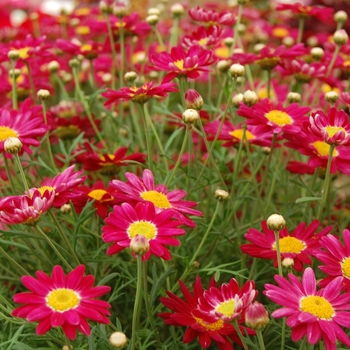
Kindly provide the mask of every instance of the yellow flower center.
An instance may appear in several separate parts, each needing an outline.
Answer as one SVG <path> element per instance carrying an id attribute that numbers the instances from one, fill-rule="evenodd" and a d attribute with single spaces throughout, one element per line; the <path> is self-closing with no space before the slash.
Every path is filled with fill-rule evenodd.
<path id="1" fill-rule="evenodd" d="M 59 288 L 54 290 L 49 293 L 46 299 L 47 303 L 48 306 L 55 311 L 63 312 L 72 309 L 76 308 L 79 304 L 80 302 L 80 298 L 78 294 L 74 291 L 70 289 L 63 288 Z"/>
<path id="2" fill-rule="evenodd" d="M 51 192 L 55 190 L 55 187 L 48 186 L 44 185 L 44 186 L 38 188 L 39 191 L 41 195 L 44 195 L 45 191 L 47 191 L 47 189 L 50 193 Z"/>
<path id="3" fill-rule="evenodd" d="M 184 70 L 184 60 L 177 60 L 179 61 L 175 61 L 173 62 L 176 67 L 181 70 Z"/>
<path id="4" fill-rule="evenodd" d="M 157 208 L 165 209 L 170 208 L 171 208 L 171 205 L 166 195 L 164 195 L 164 194 L 154 190 L 150 190 L 152 191 L 148 191 L 141 193 L 141 196 L 144 200 L 152 202 Z"/>
<path id="5" fill-rule="evenodd" d="M 311 144 L 316 150 L 319 156 L 329 156 L 330 145 L 323 141 L 315 141 L 315 142 Z M 332 157 L 336 157 L 338 154 L 338 152 L 334 148 L 332 155 Z"/>
<path id="6" fill-rule="evenodd" d="M 330 302 L 323 297 L 321 296 L 306 296 L 301 299 L 300 304 L 300 309 L 305 312 L 307 312 L 321 319 L 325 319 L 327 320 L 331 319 L 334 315 L 334 310 Z"/>
<path id="7" fill-rule="evenodd" d="M 114 160 L 115 158 L 116 157 L 112 154 L 108 154 L 108 156 L 110 160 Z M 107 162 L 107 159 L 103 156 L 100 157 L 101 161 L 106 162 Z"/>
<path id="8" fill-rule="evenodd" d="M 88 193 L 88 196 L 96 200 L 100 201 L 102 198 L 102 197 L 108 192 L 102 189 L 95 189 Z"/>
<path id="9" fill-rule="evenodd" d="M 6 126 L 0 126 L 0 142 L 3 141 L 4 141 L 10 137 L 18 137 L 18 135 L 16 131 Z"/>
<path id="10" fill-rule="evenodd" d="M 204 38 L 198 41 L 198 45 L 203 46 L 205 46 L 207 43 L 209 39 L 208 38 Z"/>
<path id="11" fill-rule="evenodd" d="M 226 59 L 230 57 L 230 52 L 228 47 L 224 46 L 223 47 L 219 47 L 214 50 L 215 54 L 215 56 L 216 56 L 222 59 Z"/>
<path id="12" fill-rule="evenodd" d="M 279 38 L 283 38 L 286 37 L 289 33 L 287 29 L 281 27 L 277 27 L 272 30 L 273 37 L 274 36 Z"/>
<path id="13" fill-rule="evenodd" d="M 145 236 L 148 240 L 155 238 L 157 233 L 157 229 L 155 225 L 149 222 L 141 220 L 142 221 L 135 222 L 131 224 L 127 230 L 127 232 L 130 238 L 134 238 L 137 235 L 141 235 Z"/>
<path id="14" fill-rule="evenodd" d="M 268 120 L 279 126 L 289 125 L 293 123 L 293 121 L 291 117 L 285 112 L 278 110 L 273 110 L 264 115 Z"/>
<path id="15" fill-rule="evenodd" d="M 304 250 L 306 248 L 306 244 L 302 241 L 294 237 L 292 237 L 286 236 L 288 237 L 284 237 L 279 240 L 280 248 L 280 252 L 283 253 L 297 253 L 297 254 Z M 276 250 L 276 243 L 273 244 L 273 249 Z"/>
<path id="16" fill-rule="evenodd" d="M 28 52 L 30 49 L 30 47 L 23 47 L 25 48 L 21 48 L 17 50 L 19 53 L 19 58 L 23 59 L 23 60 L 28 58 L 29 57 Z"/>
<path id="17" fill-rule="evenodd" d="M 346 60 L 345 62 L 344 60 L 343 66 L 345 67 L 349 67 L 350 65 L 350 60 Z"/>
<path id="18" fill-rule="evenodd" d="M 78 26 L 75 30 L 76 34 L 81 35 L 85 35 L 90 34 L 90 28 L 87 26 Z"/>
<path id="19" fill-rule="evenodd" d="M 346 137 L 347 133 L 346 130 L 342 127 L 332 126 L 328 126 L 324 128 L 326 131 L 329 137 L 333 137 L 337 132 L 342 131 L 345 135 Z"/>
<path id="20" fill-rule="evenodd" d="M 122 27 L 124 28 L 126 26 L 126 22 L 121 22 L 123 23 L 117 22 L 115 22 L 115 26 L 119 28 Z"/>
<path id="21" fill-rule="evenodd" d="M 204 322 L 201 318 L 198 318 L 193 316 L 197 323 L 198 324 L 205 328 L 208 331 L 216 331 L 222 329 L 224 325 L 224 321 L 220 319 L 220 320 L 217 321 L 212 323 L 208 323 Z"/>
<path id="22" fill-rule="evenodd" d="M 90 44 L 85 44 L 81 46 L 80 51 L 81 52 L 88 52 L 92 50 L 92 45 Z"/>
<path id="23" fill-rule="evenodd" d="M 89 14 L 90 14 L 90 8 L 84 7 L 82 8 L 76 9 L 74 12 L 75 15 L 80 16 L 85 16 Z"/>
<path id="24" fill-rule="evenodd" d="M 230 133 L 233 137 L 238 139 L 241 140 L 243 139 L 244 131 L 243 129 L 237 129 L 231 132 Z M 255 137 L 252 133 L 247 130 L 245 132 L 245 139 L 247 140 L 251 140 L 255 138 Z"/>
<path id="25" fill-rule="evenodd" d="M 341 263 L 342 273 L 344 277 L 350 278 L 350 257 L 346 257 L 348 258 L 344 258 Z"/>
<path id="26" fill-rule="evenodd" d="M 230 300 L 220 303 L 220 306 L 216 308 L 216 311 L 222 314 L 227 317 L 231 317 L 233 315 L 235 308 L 235 303 L 233 299 L 230 299 Z"/>

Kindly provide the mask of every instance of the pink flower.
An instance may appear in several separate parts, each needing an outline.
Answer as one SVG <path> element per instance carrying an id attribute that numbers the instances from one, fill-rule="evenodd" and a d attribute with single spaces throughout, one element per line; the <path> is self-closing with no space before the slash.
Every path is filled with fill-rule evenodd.
<path id="1" fill-rule="evenodd" d="M 342 288 L 342 278 L 336 278 L 324 288 L 316 291 L 316 279 L 313 271 L 310 267 L 305 270 L 301 283 L 298 277 L 290 273 L 288 275 L 289 280 L 276 274 L 275 279 L 278 285 L 265 284 L 265 291 L 263 292 L 269 299 L 283 307 L 273 312 L 272 317 L 278 318 L 287 317 L 287 325 L 292 328 L 292 341 L 300 341 L 305 335 L 309 344 L 315 344 L 322 339 L 327 350 L 336 350 L 338 340 L 350 347 L 350 340 L 346 334 L 340 326 L 350 328 L 350 313 L 348 312 L 350 299 L 350 292 L 340 295 Z"/>
<path id="2" fill-rule="evenodd" d="M 219 26 L 215 25 L 211 25 L 211 26 L 207 28 L 203 26 L 198 27 L 197 30 L 189 35 L 185 35 L 182 41 L 184 47 L 189 48 L 194 45 L 198 45 L 206 49 L 211 49 L 219 44 L 222 39 L 223 34 L 223 30 Z"/>
<path id="3" fill-rule="evenodd" d="M 53 269 L 52 273 L 50 277 L 42 271 L 36 271 L 36 278 L 29 276 L 22 276 L 22 282 L 29 292 L 18 293 L 13 297 L 15 302 L 23 305 L 13 310 L 12 314 L 14 317 L 25 318 L 30 322 L 35 322 L 40 321 L 35 331 L 39 336 L 49 331 L 53 327 L 62 327 L 63 331 L 69 339 L 75 340 L 77 330 L 88 336 L 91 332 L 87 319 L 104 324 L 109 324 L 110 322 L 106 316 L 110 315 L 108 308 L 110 308 L 110 304 L 104 301 L 95 299 L 109 292 L 111 288 L 108 286 L 101 286 L 93 287 L 94 281 L 94 277 L 91 275 L 84 276 L 85 266 L 81 265 L 77 267 L 66 276 L 61 266 L 57 265 Z"/>
<path id="4" fill-rule="evenodd" d="M 232 26 L 235 24 L 236 20 L 236 16 L 232 13 L 227 11 L 221 12 L 219 13 L 213 10 L 207 10 L 198 6 L 195 8 L 191 8 L 188 12 L 190 16 L 194 21 L 201 22 L 205 24 L 212 24 L 210 25 L 216 24 Z"/>
<path id="5" fill-rule="evenodd" d="M 108 255 L 116 254 L 130 246 L 133 239 L 138 235 L 146 237 L 149 243 L 150 249 L 143 256 L 143 260 L 148 260 L 151 254 L 160 257 L 165 260 L 170 260 L 171 256 L 165 245 L 179 246 L 181 242 L 171 236 L 177 236 L 185 234 L 185 230 L 177 227 L 183 224 L 181 221 L 173 220 L 174 215 L 174 211 L 170 209 L 165 210 L 157 214 L 153 203 L 147 202 L 145 203 L 139 203 L 133 208 L 129 203 L 124 203 L 120 206 L 114 206 L 113 211 L 105 220 L 106 225 L 102 229 L 102 238 L 105 243 L 113 242 L 113 244 L 107 251 Z"/>
<path id="6" fill-rule="evenodd" d="M 264 329 L 269 321 L 269 318 L 268 313 L 263 304 L 259 303 L 258 301 L 254 301 L 252 304 L 248 305 L 248 306 L 245 311 L 245 324 L 249 327 L 255 330 L 260 330 Z"/>

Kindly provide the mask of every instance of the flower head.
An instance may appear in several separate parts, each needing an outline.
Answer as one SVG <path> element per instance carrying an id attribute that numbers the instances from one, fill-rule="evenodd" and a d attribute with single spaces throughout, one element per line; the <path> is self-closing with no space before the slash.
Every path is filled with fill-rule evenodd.
<path id="1" fill-rule="evenodd" d="M 94 281 L 93 275 L 84 275 L 85 268 L 82 264 L 77 267 L 66 276 L 61 266 L 57 265 L 53 269 L 52 273 L 50 277 L 42 271 L 36 271 L 36 278 L 29 276 L 22 276 L 22 282 L 29 292 L 25 292 L 14 295 L 14 301 L 23 305 L 15 309 L 12 313 L 14 317 L 25 318 L 30 322 L 39 322 L 35 332 L 40 335 L 44 334 L 54 327 L 62 327 L 63 331 L 69 339 L 75 340 L 77 330 L 88 336 L 91 332 L 87 319 L 104 324 L 109 324 L 109 313 L 110 304 L 97 298 L 109 292 L 111 288 L 107 286 L 101 286 L 93 287 Z"/>
<path id="2" fill-rule="evenodd" d="M 234 14 L 227 11 L 219 13 L 213 10 L 207 10 L 198 6 L 195 8 L 191 8 L 188 13 L 189 13 L 190 17 L 195 21 L 200 22 L 206 25 L 225 25 L 232 26 L 234 25 L 236 21 L 236 17 Z"/>
<path id="3" fill-rule="evenodd" d="M 275 280 L 279 286 L 265 284 L 265 291 L 263 292 L 269 299 L 283 307 L 273 312 L 272 317 L 278 318 L 287 317 L 287 325 L 292 328 L 292 341 L 298 341 L 306 335 L 308 343 L 315 344 L 322 339 L 327 350 L 335 350 L 337 339 L 346 345 L 350 347 L 350 340 L 346 334 L 340 326 L 350 327 L 349 309 L 350 293 L 340 295 L 342 288 L 342 278 L 336 278 L 324 288 L 316 291 L 316 278 L 311 267 L 306 268 L 301 281 L 293 274 L 288 274 L 289 281 L 282 276 L 276 275 Z"/>

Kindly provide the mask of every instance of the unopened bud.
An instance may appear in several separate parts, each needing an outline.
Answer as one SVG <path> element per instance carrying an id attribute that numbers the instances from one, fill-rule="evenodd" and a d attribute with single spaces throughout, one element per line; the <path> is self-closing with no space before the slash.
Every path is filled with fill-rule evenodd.
<path id="1" fill-rule="evenodd" d="M 319 43 L 318 38 L 315 36 L 310 36 L 307 40 L 307 45 L 311 47 L 314 47 L 318 45 Z"/>
<path id="2" fill-rule="evenodd" d="M 34 21 L 38 20 L 39 16 L 40 15 L 36 12 L 31 13 L 29 15 L 29 19 L 33 21 Z"/>
<path id="3" fill-rule="evenodd" d="M 104 83 L 108 83 L 112 81 L 112 74 L 110 73 L 105 73 L 101 76 L 101 79 Z"/>
<path id="4" fill-rule="evenodd" d="M 262 330 L 265 328 L 269 321 L 269 317 L 264 305 L 256 301 L 255 301 L 247 307 L 245 313 L 245 324 L 250 328 L 254 330 Z"/>
<path id="5" fill-rule="evenodd" d="M 137 73 L 133 71 L 129 71 L 124 74 L 124 78 L 126 82 L 133 82 L 135 81 L 137 77 Z"/>
<path id="6" fill-rule="evenodd" d="M 54 73 L 58 71 L 60 68 L 60 64 L 56 61 L 51 61 L 50 63 L 49 61 L 48 68 L 48 69 L 50 73 Z"/>
<path id="7" fill-rule="evenodd" d="M 267 222 L 266 222 L 269 229 L 275 231 L 279 231 L 285 228 L 286 224 L 286 223 L 283 216 L 281 215 L 276 214 L 272 214 L 267 220 Z"/>
<path id="8" fill-rule="evenodd" d="M 16 154 L 20 152 L 22 148 L 22 144 L 20 140 L 16 137 L 9 137 L 5 140 L 4 144 L 4 148 L 7 153 L 12 154 Z"/>
<path id="9" fill-rule="evenodd" d="M 113 332 L 109 339 L 110 344 L 115 347 L 121 349 L 125 348 L 124 347 L 127 343 L 127 338 L 125 334 L 121 332 Z"/>
<path id="10" fill-rule="evenodd" d="M 287 101 L 290 103 L 300 102 L 301 100 L 301 95 L 299 93 L 293 92 L 289 92 L 287 96 Z"/>
<path id="11" fill-rule="evenodd" d="M 348 35 L 344 29 L 340 29 L 335 32 L 333 37 L 334 41 L 337 45 L 343 45 L 347 44 L 349 38 Z"/>
<path id="12" fill-rule="evenodd" d="M 271 148 L 269 147 L 263 147 L 263 149 L 262 150 L 265 155 L 269 155 L 271 152 Z"/>
<path id="13" fill-rule="evenodd" d="M 8 58 L 10 58 L 12 60 L 17 60 L 19 58 L 20 54 L 18 50 L 10 50 L 8 53 Z"/>
<path id="14" fill-rule="evenodd" d="M 287 269 L 291 269 L 294 265 L 294 259 L 292 258 L 287 257 L 286 259 L 285 257 L 281 263 L 283 267 Z"/>
<path id="15" fill-rule="evenodd" d="M 105 2 L 104 1 L 100 1 L 99 6 L 101 12 L 105 14 L 112 14 L 113 10 L 113 7 Z"/>
<path id="16" fill-rule="evenodd" d="M 231 76 L 235 78 L 244 76 L 245 72 L 245 67 L 243 65 L 236 63 L 231 65 L 229 71 L 230 69 Z"/>
<path id="17" fill-rule="evenodd" d="M 47 100 L 50 96 L 50 91 L 49 91 L 45 89 L 40 89 L 37 93 L 38 98 L 41 100 Z"/>
<path id="18" fill-rule="evenodd" d="M 146 17 L 146 22 L 151 25 L 153 26 L 157 24 L 159 22 L 159 18 L 158 15 L 152 14 L 154 15 L 150 15 Z"/>
<path id="19" fill-rule="evenodd" d="M 258 101 L 258 96 L 254 91 L 248 90 L 244 92 L 243 97 L 243 103 L 248 106 L 252 106 L 256 104 Z"/>
<path id="20" fill-rule="evenodd" d="M 113 13 L 116 17 L 121 18 L 125 17 L 127 15 L 128 11 L 127 7 L 124 4 L 120 3 L 118 4 L 116 4 L 113 9 Z"/>
<path id="21" fill-rule="evenodd" d="M 182 120 L 187 124 L 194 124 L 200 117 L 198 111 L 195 109 L 187 109 L 183 112 L 182 116 Z"/>
<path id="22" fill-rule="evenodd" d="M 80 66 L 80 62 L 79 59 L 75 58 L 70 60 L 69 61 L 69 66 L 72 68 L 76 68 Z"/>
<path id="23" fill-rule="evenodd" d="M 74 348 L 71 344 L 69 347 L 66 345 L 64 346 L 63 346 L 62 350 L 73 350 Z"/>
<path id="24" fill-rule="evenodd" d="M 341 11 L 337 11 L 334 15 L 334 18 L 335 22 L 340 23 L 341 23 L 341 24 L 346 22 L 348 18 L 348 16 L 346 12 L 342 10 L 339 10 Z"/>
<path id="25" fill-rule="evenodd" d="M 224 201 L 228 199 L 229 197 L 229 193 L 226 191 L 221 189 L 217 189 L 215 192 L 215 198 L 220 201 Z"/>
<path id="26" fill-rule="evenodd" d="M 230 65 L 229 61 L 225 60 L 221 60 L 217 62 L 217 67 L 218 71 L 222 72 L 220 73 L 225 73 L 230 69 Z"/>
<path id="27" fill-rule="evenodd" d="M 183 5 L 180 4 L 180 3 L 176 3 L 172 5 L 170 9 L 171 13 L 172 13 L 173 17 L 181 17 L 184 13 L 185 10 L 184 9 Z"/>
<path id="28" fill-rule="evenodd" d="M 323 58 L 324 54 L 324 50 L 322 48 L 318 47 L 313 47 L 310 52 L 311 55 L 314 60 L 319 60 Z"/>
<path id="29" fill-rule="evenodd" d="M 294 45 L 295 44 L 295 40 L 291 37 L 289 36 L 287 36 L 282 39 L 282 44 L 286 46 L 286 47 L 290 47 Z"/>
<path id="30" fill-rule="evenodd" d="M 241 34 L 241 35 L 245 33 L 246 29 L 246 25 L 242 23 L 240 23 L 237 28 L 238 33 Z"/>
<path id="31" fill-rule="evenodd" d="M 157 15 L 159 17 L 161 13 L 159 9 L 157 8 L 149 8 L 147 12 L 148 16 L 153 15 Z"/>
<path id="32" fill-rule="evenodd" d="M 254 53 L 258 54 L 266 45 L 262 43 L 257 43 L 259 44 L 255 44 L 253 48 Z"/>
<path id="33" fill-rule="evenodd" d="M 241 93 L 239 93 L 235 95 L 232 98 L 232 103 L 234 107 L 238 108 L 241 102 L 243 102 L 243 94 Z"/>
<path id="34" fill-rule="evenodd" d="M 60 211 L 65 214 L 67 214 L 71 212 L 71 208 L 70 204 L 65 204 L 60 207 Z"/>
<path id="35" fill-rule="evenodd" d="M 131 239 L 130 246 L 131 251 L 137 255 L 141 255 L 142 256 L 149 251 L 150 247 L 150 245 L 148 239 L 144 235 L 136 234 L 136 236 L 135 237 Z"/>
<path id="36" fill-rule="evenodd" d="M 230 37 L 228 37 L 224 39 L 224 43 L 227 47 L 231 47 L 234 43 L 234 38 Z"/>
<path id="37" fill-rule="evenodd" d="M 16 78 L 20 76 L 21 74 L 21 70 L 16 68 L 14 69 L 10 69 L 9 72 L 9 76 L 13 77 L 14 76 Z"/>
<path id="38" fill-rule="evenodd" d="M 189 89 L 185 94 L 185 99 L 186 107 L 187 109 L 191 109 L 200 110 L 202 107 L 204 102 L 202 97 L 197 91 L 193 89 Z"/>
<path id="39" fill-rule="evenodd" d="M 336 103 L 339 97 L 339 95 L 334 91 L 330 91 L 325 94 L 325 100 L 330 103 L 332 104 Z"/>

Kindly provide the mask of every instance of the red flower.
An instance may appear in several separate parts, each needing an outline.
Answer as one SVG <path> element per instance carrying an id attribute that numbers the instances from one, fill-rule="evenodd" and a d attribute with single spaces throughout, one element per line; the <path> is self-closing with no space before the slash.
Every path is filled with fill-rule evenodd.
<path id="1" fill-rule="evenodd" d="M 169 72 L 164 78 L 162 82 L 167 82 L 178 76 L 186 76 L 189 78 L 195 79 L 199 77 L 201 72 L 210 70 L 207 67 L 215 63 L 212 51 L 203 49 L 200 46 L 196 45 L 190 48 L 187 53 L 181 46 L 172 47 L 170 55 L 168 52 L 164 51 L 158 54 L 154 54 L 151 56 L 151 60 L 154 65 L 153 69 Z"/>

